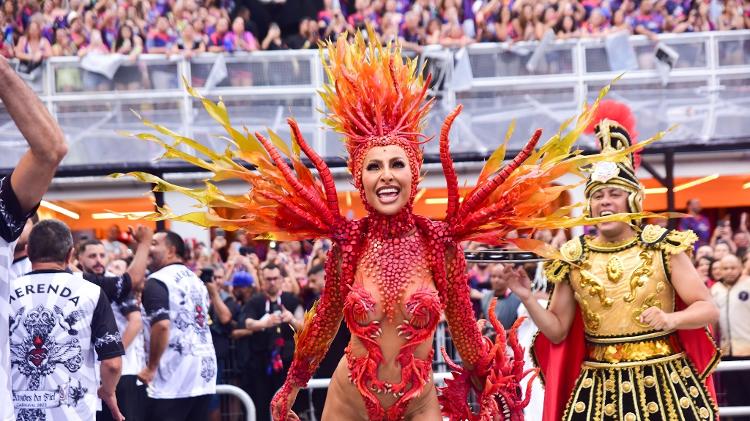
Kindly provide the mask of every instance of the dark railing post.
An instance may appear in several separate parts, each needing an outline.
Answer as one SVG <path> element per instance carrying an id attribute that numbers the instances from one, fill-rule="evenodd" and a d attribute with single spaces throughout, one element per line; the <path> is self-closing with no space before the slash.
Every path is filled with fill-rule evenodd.
<path id="1" fill-rule="evenodd" d="M 155 191 L 157 192 L 153 192 L 155 200 L 155 204 L 157 208 L 163 208 L 165 205 L 165 197 L 164 192 L 160 191 Z M 156 231 L 162 231 L 166 229 L 166 224 L 164 220 L 156 221 Z M 163 174 L 160 170 L 152 173 L 159 178 L 163 178 Z"/>
<path id="2" fill-rule="evenodd" d="M 674 150 L 670 149 L 664 152 L 665 178 L 665 187 L 667 187 L 667 212 L 676 212 L 675 204 L 674 179 Z M 668 222 L 668 227 L 674 230 L 677 226 L 677 219 L 671 218 Z"/>

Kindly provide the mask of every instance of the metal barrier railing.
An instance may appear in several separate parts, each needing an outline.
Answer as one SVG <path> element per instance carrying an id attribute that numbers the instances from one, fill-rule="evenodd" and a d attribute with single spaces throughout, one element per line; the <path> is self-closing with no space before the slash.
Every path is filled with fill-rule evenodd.
<path id="1" fill-rule="evenodd" d="M 736 371 L 742 371 L 746 370 L 750 371 L 750 360 L 746 361 L 725 361 L 720 363 L 716 369 L 717 372 Z M 736 407 L 719 407 L 720 416 L 732 417 L 730 416 L 741 416 L 750 415 L 750 406 L 738 406 Z M 330 385 L 331 378 L 324 378 L 322 379 L 312 379 L 308 382 L 307 389 L 315 389 L 326 388 Z M 433 373 L 433 382 L 437 384 L 442 384 L 446 379 L 453 378 L 450 372 L 442 372 L 440 373 Z"/>
<path id="2" fill-rule="evenodd" d="M 215 125 L 197 102 L 180 87 L 183 77 L 209 97 L 224 97 L 235 122 L 247 126 L 251 132 L 269 127 L 288 140 L 289 136 L 284 117 L 294 116 L 313 147 L 324 157 L 336 157 L 344 153 L 341 142 L 330 141 L 339 136 L 323 129 L 320 111 L 324 107 L 317 93 L 323 86 L 326 78 L 318 52 L 309 50 L 290 50 L 228 55 L 208 53 L 189 59 L 180 56 L 140 55 L 136 62 L 123 61 L 111 80 L 85 69 L 79 57 L 53 57 L 45 62 L 32 82 L 68 137 L 69 153 L 62 165 L 86 165 L 94 161 L 98 163 L 149 162 L 163 151 L 117 135 L 117 130 L 142 131 L 142 124 L 129 110 L 221 150 L 227 145 L 215 138 Z M 511 138 L 511 148 L 521 146 L 526 134 L 522 127 L 538 127 L 554 134 L 562 121 L 580 111 L 581 105 L 592 100 L 600 88 L 622 72 L 621 67 L 613 66 L 605 39 L 578 39 L 541 44 L 537 42 L 505 43 L 479 43 L 457 51 L 429 45 L 419 58 L 434 75 L 431 94 L 441 99 L 427 120 L 426 133 L 437 133 L 442 118 L 459 102 L 465 105 L 463 116 L 456 123 L 452 152 L 485 153 L 513 119 L 519 120 L 518 135 Z M 626 41 L 638 59 L 633 70 L 629 71 L 612 94 L 651 118 L 639 122 L 639 130 L 651 133 L 680 122 L 681 128 L 670 135 L 675 140 L 707 141 L 717 138 L 745 137 L 748 127 L 743 116 L 747 97 L 730 89 L 750 82 L 750 30 L 658 35 L 658 41 L 678 52 L 680 57 L 669 75 L 669 85 L 665 87 L 653 61 L 655 43 L 643 36 L 631 36 Z M 0 168 L 13 167 L 22 152 L 20 135 L 12 123 L 0 122 Z M 223 63 L 225 77 L 211 89 L 205 87 L 217 62 Z M 438 152 L 436 142 L 425 145 L 427 155 Z M 649 92 L 645 99 L 642 90 Z"/>
<path id="3" fill-rule="evenodd" d="M 256 409 L 254 403 L 250 397 L 245 391 L 240 388 L 236 386 L 224 384 L 216 385 L 216 394 L 227 394 L 236 397 L 244 405 L 246 416 L 246 421 L 256 421 Z"/>

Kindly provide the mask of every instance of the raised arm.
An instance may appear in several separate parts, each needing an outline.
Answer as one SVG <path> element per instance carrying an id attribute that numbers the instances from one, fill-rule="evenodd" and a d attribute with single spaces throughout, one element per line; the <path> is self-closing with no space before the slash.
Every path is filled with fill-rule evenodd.
<path id="1" fill-rule="evenodd" d="M 560 343 L 566 338 L 574 319 L 576 306 L 573 291 L 568 281 L 561 281 L 556 284 L 549 307 L 546 309 L 540 305 L 531 291 L 531 282 L 523 268 L 514 269 L 510 267 L 506 267 L 503 274 L 511 290 L 521 301 L 528 311 L 531 318 L 538 327 L 540 332 L 546 336 L 552 343 Z"/>
<path id="2" fill-rule="evenodd" d="M 131 263 L 126 271 L 130 277 L 132 282 L 132 289 L 135 291 L 141 291 L 145 282 L 145 275 L 149 258 L 149 253 L 153 236 L 153 231 L 148 227 L 144 225 L 139 225 L 134 232 L 131 227 L 131 232 L 137 243 L 135 252 Z"/>
<path id="3" fill-rule="evenodd" d="M 24 212 L 30 211 L 40 202 L 48 187 L 59 164 L 67 152 L 67 147 L 62 131 L 56 122 L 39 99 L 9 65 L 5 58 L 0 57 L 0 100 L 31 148 L 22 156 L 11 177 L 11 185 Z"/>
<path id="4" fill-rule="evenodd" d="M 328 254 L 325 265 L 325 285 L 320 299 L 305 316 L 305 321 L 301 331 L 295 335 L 295 342 L 296 348 L 293 361 L 283 386 L 273 399 L 272 404 L 272 415 L 274 420 L 286 420 L 291 414 L 291 407 L 295 400 L 299 389 L 305 386 L 314 373 L 325 356 L 339 328 L 343 316 L 342 312 L 346 290 L 342 284 L 343 280 L 341 275 L 342 257 L 340 246 L 336 244 Z"/>

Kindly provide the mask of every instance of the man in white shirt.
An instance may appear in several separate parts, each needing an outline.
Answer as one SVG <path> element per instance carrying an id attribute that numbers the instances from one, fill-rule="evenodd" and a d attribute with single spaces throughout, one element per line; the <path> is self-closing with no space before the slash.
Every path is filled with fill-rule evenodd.
<path id="1" fill-rule="evenodd" d="M 735 360 L 750 360 L 750 276 L 742 275 L 742 264 L 739 258 L 730 253 L 719 261 L 721 267 L 722 279 L 711 287 L 711 291 L 714 302 L 718 308 L 720 315 L 719 319 L 720 345 L 722 353 L 722 360 L 728 361 Z M 750 405 L 750 398 L 748 394 L 750 387 L 750 377 L 744 371 L 729 371 L 721 374 L 721 383 L 726 395 L 727 403 L 731 406 L 745 406 Z M 750 419 L 750 417 L 742 417 L 741 420 Z"/>
<path id="2" fill-rule="evenodd" d="M 115 388 L 120 377 L 121 357 L 124 353 L 122 342 L 107 296 L 101 288 L 68 270 L 73 253 L 72 235 L 68 227 L 58 220 L 48 219 L 38 223 L 31 231 L 27 248 L 32 265 L 31 272 L 13 281 L 9 302 L 11 307 L 10 336 L 13 406 L 18 420 L 54 421 L 59 419 L 72 420 L 92 420 L 96 414 L 97 394 L 112 411 L 114 420 L 122 421 L 115 397 Z M 97 375 L 95 367 L 97 360 L 101 363 L 101 379 Z"/>
<path id="3" fill-rule="evenodd" d="M 39 99 L 18 76 L 10 66 L 6 59 L 0 56 L 0 100 L 31 148 L 23 155 L 11 175 L 0 180 L 0 403 L 0 420 L 6 421 L 15 420 L 13 409 L 8 403 L 12 401 L 10 371 L 9 326 L 10 309 L 9 304 L 10 293 L 9 278 L 9 270 L 12 264 L 14 251 L 14 243 L 23 229 L 27 219 L 34 213 L 41 199 L 48 187 L 60 162 L 68 151 L 62 131 Z"/>
<path id="4" fill-rule="evenodd" d="M 211 336 L 209 322 L 210 299 L 206 286 L 183 262 L 187 251 L 184 242 L 178 234 L 168 231 L 154 234 L 151 249 L 151 273 L 146 283 L 142 296 L 143 306 L 146 313 L 146 323 L 148 363 L 137 376 L 148 385 L 148 403 L 147 420 L 158 421 L 187 421 L 208 419 L 211 395 L 215 394 L 217 371 L 216 355 Z"/>
<path id="5" fill-rule="evenodd" d="M 134 292 L 140 292 L 142 288 L 148 256 L 153 234 L 152 229 L 140 224 L 133 232 L 137 245 L 132 263 L 121 277 L 106 271 L 109 257 L 102 242 L 95 239 L 85 240 L 76 246 L 78 264 L 86 279 L 106 288 L 106 284 L 114 282 L 116 287 L 120 281 L 123 285 L 131 285 L 127 293 L 123 287 L 120 292 L 115 289 L 115 295 L 109 297 L 114 317 L 124 345 L 126 353 L 122 361 L 122 374 L 118 383 L 116 392 L 118 407 L 126 419 L 139 420 L 145 418 L 146 388 L 136 380 L 136 376 L 143 366 L 144 346 L 143 328 L 140 305 L 135 298 Z M 114 419 L 106 404 L 97 415 L 97 421 L 108 421 Z"/>

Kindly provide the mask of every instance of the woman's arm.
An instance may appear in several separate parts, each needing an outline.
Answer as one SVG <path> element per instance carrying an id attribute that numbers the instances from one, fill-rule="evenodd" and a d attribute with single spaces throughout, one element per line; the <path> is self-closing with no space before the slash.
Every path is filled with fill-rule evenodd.
<path id="1" fill-rule="evenodd" d="M 31 54 L 27 54 L 25 51 L 28 41 L 26 36 L 22 36 L 16 45 L 15 50 L 15 56 L 20 60 L 30 61 L 32 58 Z"/>
<path id="2" fill-rule="evenodd" d="M 325 268 L 325 285 L 320 299 L 305 317 L 304 325 L 295 338 L 296 348 L 293 361 L 287 375 L 284 385 L 274 398 L 272 402 L 272 412 L 274 420 L 286 420 L 300 388 L 304 387 L 315 372 L 328 350 L 331 342 L 338 331 L 343 315 L 343 307 L 345 298 L 341 275 L 342 253 L 339 245 L 334 245 L 327 257 Z"/>
<path id="3" fill-rule="evenodd" d="M 470 288 L 468 284 L 468 275 L 466 269 L 466 262 L 462 251 L 458 245 L 448 246 L 446 251 L 445 272 L 446 278 L 445 291 L 440 291 L 441 299 L 445 299 L 445 316 L 449 326 L 453 340 L 466 368 L 470 370 L 476 367 L 482 356 L 486 353 L 485 346 L 481 333 L 476 323 L 470 297 Z"/>

